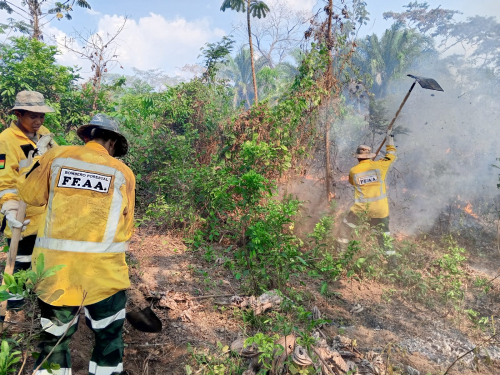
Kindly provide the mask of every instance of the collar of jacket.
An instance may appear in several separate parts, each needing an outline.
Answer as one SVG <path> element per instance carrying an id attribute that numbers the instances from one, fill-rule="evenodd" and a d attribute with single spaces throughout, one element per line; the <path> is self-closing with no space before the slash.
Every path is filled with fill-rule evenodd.
<path id="1" fill-rule="evenodd" d="M 14 133 L 17 136 L 29 141 L 29 142 L 33 142 L 17 125 L 14 121 L 12 121 L 10 127 Z M 35 133 L 36 136 L 40 135 L 37 133 Z"/>
<path id="2" fill-rule="evenodd" d="M 90 141 L 84 145 L 87 147 L 93 150 L 104 154 L 109 155 L 109 152 L 100 144 L 94 141 Z"/>
<path id="3" fill-rule="evenodd" d="M 367 163 L 373 161 L 370 159 L 364 159 L 366 160 L 362 160 L 358 163 L 362 164 L 360 163 Z"/>

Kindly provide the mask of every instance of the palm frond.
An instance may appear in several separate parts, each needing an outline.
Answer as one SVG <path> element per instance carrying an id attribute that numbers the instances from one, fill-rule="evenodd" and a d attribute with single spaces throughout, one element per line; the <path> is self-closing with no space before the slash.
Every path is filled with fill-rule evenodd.
<path id="1" fill-rule="evenodd" d="M 370 76 L 373 80 L 373 91 L 377 96 L 381 95 L 385 95 L 390 80 L 402 77 L 413 63 L 419 60 L 436 54 L 433 39 L 414 30 L 403 28 L 400 24 L 396 24 L 386 30 L 380 38 L 375 34 L 370 35 L 358 41 L 358 48 L 354 57 L 354 61 L 361 75 Z"/>
<path id="2" fill-rule="evenodd" d="M 238 12 L 245 12 L 246 10 L 245 0 L 225 0 L 224 1 L 220 9 L 223 13 L 226 9 L 236 10 Z"/>
<path id="3" fill-rule="evenodd" d="M 8 12 L 10 15 L 13 11 L 13 10 L 10 6 L 6 1 L 0 1 L 0 10 L 4 10 Z"/>
<path id="4" fill-rule="evenodd" d="M 270 10 L 268 6 L 263 1 L 253 0 L 252 1 L 250 5 L 250 11 L 253 17 L 256 17 L 260 19 L 265 18 L 267 14 Z"/>
<path id="5" fill-rule="evenodd" d="M 89 3 L 87 1 L 83 0 L 77 0 L 76 3 L 79 6 L 83 8 L 90 9 L 91 9 L 91 7 Z"/>

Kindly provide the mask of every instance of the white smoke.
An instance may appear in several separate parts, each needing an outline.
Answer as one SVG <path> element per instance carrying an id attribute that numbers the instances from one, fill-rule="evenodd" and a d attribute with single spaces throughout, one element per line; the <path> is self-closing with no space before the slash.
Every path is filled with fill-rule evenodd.
<path id="1" fill-rule="evenodd" d="M 391 232 L 413 234 L 433 229 L 444 214 L 455 227 L 468 226 L 469 232 L 478 229 L 485 230 L 499 217 L 500 201 L 497 187 L 499 170 L 492 166 L 500 155 L 498 144 L 500 109 L 498 105 L 499 88 L 488 74 L 481 75 L 478 70 L 469 70 L 466 74 L 458 73 L 452 64 L 442 59 L 420 63 L 407 72 L 414 75 L 433 78 L 443 87 L 444 92 L 425 90 L 417 84 L 402 111 L 395 125 L 407 128 L 411 131 L 409 135 L 396 135 L 395 139 L 398 150 L 398 159 L 389 171 L 387 178 L 391 223 Z M 354 191 L 346 178 L 351 167 L 358 163 L 353 154 L 357 144 L 367 144 L 376 149 L 385 136 L 379 135 L 373 139 L 369 129 L 365 111 L 354 105 L 352 115 L 335 123 L 330 137 L 336 141 L 333 149 L 335 164 L 334 176 L 338 211 L 346 211 L 354 201 Z M 315 223 L 327 208 L 322 160 L 315 160 L 320 167 L 310 169 L 308 173 L 320 181 L 306 179 L 289 185 L 288 190 L 306 202 L 303 217 L 299 220 L 305 223 L 309 217 Z M 391 83 L 390 94 L 386 97 L 387 117 L 391 120 L 413 82 L 408 76 Z M 307 229 L 311 230 L 312 224 L 307 222 Z"/>

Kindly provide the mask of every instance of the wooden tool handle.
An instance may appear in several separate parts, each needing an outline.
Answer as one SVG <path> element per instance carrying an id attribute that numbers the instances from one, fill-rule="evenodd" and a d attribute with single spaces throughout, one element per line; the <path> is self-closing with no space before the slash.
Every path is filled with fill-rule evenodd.
<path id="1" fill-rule="evenodd" d="M 17 254 L 22 231 L 22 227 L 20 228 L 12 228 L 12 236 L 8 254 L 7 261 L 4 273 L 11 275 L 13 274 L 15 262 Z M 22 223 L 25 219 L 26 210 L 27 206 L 25 202 L 20 201 L 16 219 Z M 0 333 L 4 332 L 3 331 L 3 320 L 6 314 L 7 308 L 7 301 L 2 301 L 0 304 Z M 5 285 L 5 280 L 6 279 L 2 278 L 2 285 Z"/>
<path id="2" fill-rule="evenodd" d="M 6 266 L 4 272 L 10 275 L 13 275 L 14 267 L 22 232 L 22 225 L 21 228 L 12 228 L 12 234 L 7 260 Z M 16 220 L 22 223 L 25 221 L 26 214 L 27 204 L 21 200 L 19 203 L 18 212 L 17 210 Z M 6 314 L 7 308 L 7 301 L 2 301 L 0 304 L 0 335 L 3 331 L 3 321 Z M 28 164 L 31 165 L 33 158 L 33 151 L 30 151 L 28 158 Z M 2 276 L 2 285 L 5 285 L 5 280 Z"/>
<path id="3" fill-rule="evenodd" d="M 418 81 L 415 81 L 406 95 L 395 116 L 392 120 L 388 128 L 388 133 L 391 129 L 392 131 L 393 126 L 401 111 L 409 97 L 411 93 L 417 82 Z M 381 150 L 386 141 L 386 137 L 384 137 L 384 139 L 378 148 L 375 153 L 375 155 L 372 159 L 372 160 L 376 160 L 375 159 Z"/>
<path id="4" fill-rule="evenodd" d="M 12 235 L 7 261 L 6 267 L 4 272 L 12 275 L 20 241 L 22 232 L 21 233 L 22 228 L 12 228 Z M 21 201 L 20 200 L 16 220 L 22 223 L 25 221 L 26 211 L 27 206 L 25 202 Z"/>

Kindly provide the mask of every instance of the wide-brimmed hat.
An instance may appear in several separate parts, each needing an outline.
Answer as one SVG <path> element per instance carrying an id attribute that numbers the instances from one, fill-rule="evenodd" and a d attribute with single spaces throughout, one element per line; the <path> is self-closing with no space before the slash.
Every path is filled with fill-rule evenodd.
<path id="1" fill-rule="evenodd" d="M 45 104 L 44 96 L 40 93 L 35 91 L 20 91 L 16 96 L 16 100 L 14 106 L 10 111 L 19 110 L 24 110 L 37 113 L 47 113 L 56 112 L 53 108 Z"/>
<path id="2" fill-rule="evenodd" d="M 119 157 L 125 156 L 128 151 L 128 143 L 125 137 L 120 133 L 119 128 L 119 123 L 115 119 L 104 114 L 96 114 L 92 119 L 89 124 L 83 125 L 79 127 L 77 131 L 77 135 L 85 142 L 85 138 L 90 139 L 92 138 L 92 130 L 97 128 L 113 132 L 117 135 L 117 141 L 115 145 L 115 152 L 114 156 Z"/>
<path id="3" fill-rule="evenodd" d="M 376 156 L 375 153 L 370 152 L 372 151 L 371 147 L 364 145 L 359 145 L 357 148 L 355 157 L 359 159 L 370 159 L 375 157 Z"/>

